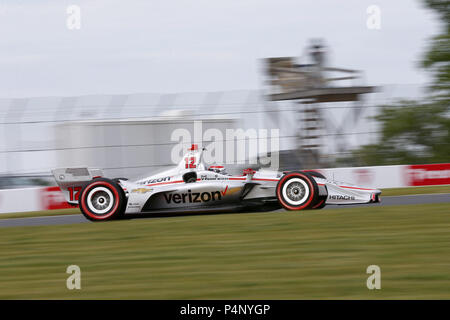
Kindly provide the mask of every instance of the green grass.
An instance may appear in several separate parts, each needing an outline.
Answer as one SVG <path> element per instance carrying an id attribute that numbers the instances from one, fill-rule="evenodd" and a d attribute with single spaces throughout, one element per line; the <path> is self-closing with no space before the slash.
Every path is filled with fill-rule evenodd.
<path id="1" fill-rule="evenodd" d="M 72 208 L 68 209 L 52 210 L 42 211 L 24 212 L 12 213 L 8 213 L 0 214 L 0 219 L 19 218 L 37 217 L 46 216 L 65 215 L 76 214 L 80 214 L 80 210 L 77 208 Z"/>
<path id="2" fill-rule="evenodd" d="M 395 196 L 408 195 L 425 194 L 448 193 L 450 194 L 450 185 L 444 185 L 442 186 L 431 186 L 417 187 L 395 188 L 382 189 L 382 197 L 385 196 Z"/>
<path id="3" fill-rule="evenodd" d="M 0 228 L 0 299 L 221 299 L 417 299 L 450 299 L 450 204 L 354 208 L 319 211 L 208 215 L 148 219 L 52 226 Z M 66 286 L 66 267 L 73 264 L 79 265 L 82 273 L 82 290 L 68 290 Z M 381 290 L 368 290 L 366 268 L 374 264 L 381 267 Z"/>

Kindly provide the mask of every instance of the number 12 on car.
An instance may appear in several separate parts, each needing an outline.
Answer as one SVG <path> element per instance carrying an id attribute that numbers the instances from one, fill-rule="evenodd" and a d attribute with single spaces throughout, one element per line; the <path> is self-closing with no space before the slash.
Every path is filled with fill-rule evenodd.
<path id="1" fill-rule="evenodd" d="M 185 167 L 186 169 L 190 168 L 188 169 L 196 168 L 196 163 L 195 165 L 196 159 L 196 157 L 186 157 L 185 159 L 186 165 L 185 163 Z"/>

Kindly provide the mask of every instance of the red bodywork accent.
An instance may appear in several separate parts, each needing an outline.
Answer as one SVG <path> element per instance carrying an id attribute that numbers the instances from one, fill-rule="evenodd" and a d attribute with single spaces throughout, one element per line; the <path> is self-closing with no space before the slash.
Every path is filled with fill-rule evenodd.
<path id="1" fill-rule="evenodd" d="M 245 169 L 243 171 L 243 175 L 252 175 L 256 173 L 256 171 L 250 168 Z"/>
<path id="2" fill-rule="evenodd" d="M 376 189 L 361 188 L 357 187 L 343 186 L 342 185 L 338 187 L 349 189 L 361 190 L 370 191 L 376 191 Z"/>
<path id="3" fill-rule="evenodd" d="M 192 144 L 191 148 L 188 149 L 188 151 L 197 151 L 198 149 L 198 145 L 196 144 Z"/>

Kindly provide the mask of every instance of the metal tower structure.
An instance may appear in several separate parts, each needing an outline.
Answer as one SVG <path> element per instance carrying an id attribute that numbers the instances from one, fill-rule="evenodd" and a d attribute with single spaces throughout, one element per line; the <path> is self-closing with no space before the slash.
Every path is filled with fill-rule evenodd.
<path id="1" fill-rule="evenodd" d="M 328 161 L 326 155 L 321 154 L 322 142 L 327 133 L 323 113 L 322 106 L 326 104 L 334 104 L 340 102 L 349 102 L 355 104 L 351 109 L 353 114 L 349 116 L 347 125 L 352 125 L 351 121 L 357 120 L 359 112 L 363 106 L 361 95 L 374 92 L 376 87 L 361 85 L 363 77 L 361 71 L 350 69 L 331 67 L 326 66 L 325 47 L 320 43 L 315 43 L 309 49 L 308 53 L 311 63 L 305 64 L 298 64 L 295 57 L 282 57 L 268 58 L 264 60 L 266 82 L 269 86 L 269 91 L 266 95 L 267 100 L 274 101 L 292 100 L 298 107 L 299 125 L 298 136 L 298 149 L 301 160 L 305 167 L 313 167 L 326 166 Z M 336 147 L 342 151 L 345 147 L 345 143 L 341 141 Z"/>

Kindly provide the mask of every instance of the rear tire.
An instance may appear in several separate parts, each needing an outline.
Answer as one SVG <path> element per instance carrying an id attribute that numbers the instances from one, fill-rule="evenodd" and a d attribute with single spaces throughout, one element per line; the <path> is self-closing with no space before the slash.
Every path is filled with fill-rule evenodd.
<path id="1" fill-rule="evenodd" d="M 92 221 L 102 221 L 116 219 L 122 216 L 125 212 L 126 198 L 123 189 L 118 184 L 118 183 L 112 180 L 104 178 L 99 178 L 93 180 L 85 186 L 83 188 L 80 193 L 79 202 L 79 206 L 82 213 L 86 218 Z"/>
<path id="2" fill-rule="evenodd" d="M 310 208 L 317 203 L 318 197 L 318 186 L 313 177 L 307 173 L 294 171 L 295 172 L 290 172 L 283 176 L 279 181 L 276 188 L 276 192 L 277 198 L 281 206 L 287 210 L 301 210 Z"/>

